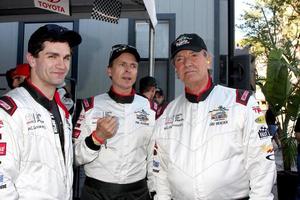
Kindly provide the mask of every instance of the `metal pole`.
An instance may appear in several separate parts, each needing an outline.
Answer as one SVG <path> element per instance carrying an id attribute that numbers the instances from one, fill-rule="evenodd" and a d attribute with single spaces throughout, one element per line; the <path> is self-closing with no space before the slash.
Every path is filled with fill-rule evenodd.
<path id="1" fill-rule="evenodd" d="M 155 31 L 153 26 L 152 23 L 148 23 L 150 24 L 149 35 L 149 76 L 150 76 L 154 77 L 155 67 L 154 48 L 155 38 L 155 36 L 154 38 L 155 34 Z"/>

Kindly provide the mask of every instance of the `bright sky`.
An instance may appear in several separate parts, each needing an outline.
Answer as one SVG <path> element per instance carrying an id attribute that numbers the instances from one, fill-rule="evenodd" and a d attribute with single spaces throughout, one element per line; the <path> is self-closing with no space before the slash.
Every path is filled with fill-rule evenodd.
<path id="1" fill-rule="evenodd" d="M 248 9 L 249 6 L 246 3 L 254 4 L 255 0 L 235 0 L 235 24 L 239 24 L 237 25 L 244 23 L 239 19 L 241 18 L 240 15 L 244 13 L 244 11 Z M 244 34 L 241 30 L 236 27 L 235 28 L 235 40 L 237 41 L 243 38 Z"/>

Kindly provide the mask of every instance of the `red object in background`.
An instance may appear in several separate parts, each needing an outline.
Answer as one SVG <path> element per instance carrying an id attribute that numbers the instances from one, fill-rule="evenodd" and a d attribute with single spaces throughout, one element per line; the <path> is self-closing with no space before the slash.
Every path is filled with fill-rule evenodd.
<path id="1" fill-rule="evenodd" d="M 25 76 L 26 78 L 29 77 L 30 73 L 30 68 L 29 64 L 25 63 L 26 64 L 21 64 L 17 65 L 15 69 L 12 73 L 12 78 L 16 76 Z"/>

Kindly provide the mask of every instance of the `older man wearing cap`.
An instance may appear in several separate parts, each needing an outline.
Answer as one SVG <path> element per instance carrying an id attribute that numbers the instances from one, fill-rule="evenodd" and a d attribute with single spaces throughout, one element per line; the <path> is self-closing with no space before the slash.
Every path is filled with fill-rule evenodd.
<path id="1" fill-rule="evenodd" d="M 276 172 L 273 149 L 270 135 L 262 113 L 255 100 L 249 91 L 235 89 L 213 84 L 208 72 L 210 67 L 211 57 L 203 40 L 196 34 L 181 34 L 171 45 L 171 58 L 178 76 L 185 86 L 185 93 L 171 102 L 157 122 L 154 131 L 153 170 L 155 177 L 156 200 L 182 199 L 187 200 L 206 199 L 216 200 L 257 199 L 269 200 L 274 199 L 271 190 L 276 178 Z"/>
<path id="2" fill-rule="evenodd" d="M 6 200 L 21 199 L 35 199 L 44 200 L 49 199 L 72 200 L 73 167 L 73 159 L 72 140 L 71 136 L 72 132 L 71 118 L 67 110 L 60 100 L 56 88 L 58 85 L 62 84 L 69 70 L 71 59 L 71 48 L 81 43 L 81 36 L 75 32 L 54 24 L 48 24 L 36 30 L 30 37 L 26 57 L 31 69 L 30 77 L 21 86 L 12 90 L 0 98 L 0 199 Z"/>
<path id="3" fill-rule="evenodd" d="M 111 87 L 108 92 L 100 95 L 83 100 L 83 108 L 74 130 L 73 136 L 75 143 L 75 160 L 77 165 L 84 165 L 84 169 L 86 177 L 81 197 L 84 200 L 149 200 L 149 192 L 146 178 L 148 162 L 147 153 L 155 120 L 155 113 L 151 110 L 150 105 L 147 99 L 136 94 L 132 86 L 135 82 L 137 77 L 138 65 L 140 57 L 136 49 L 128 45 L 120 44 L 112 47 L 110 55 L 107 73 L 112 82 Z"/>

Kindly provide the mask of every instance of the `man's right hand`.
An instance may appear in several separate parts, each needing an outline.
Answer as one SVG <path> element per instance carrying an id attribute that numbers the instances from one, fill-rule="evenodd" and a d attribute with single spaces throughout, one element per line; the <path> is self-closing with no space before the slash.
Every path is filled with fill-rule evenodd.
<path id="1" fill-rule="evenodd" d="M 101 138 L 104 140 L 108 139 L 114 136 L 118 128 L 118 121 L 117 117 L 112 116 L 108 116 L 108 117 L 99 118 L 97 121 L 97 124 L 95 132 L 96 132 L 96 136 L 99 138 Z"/>

